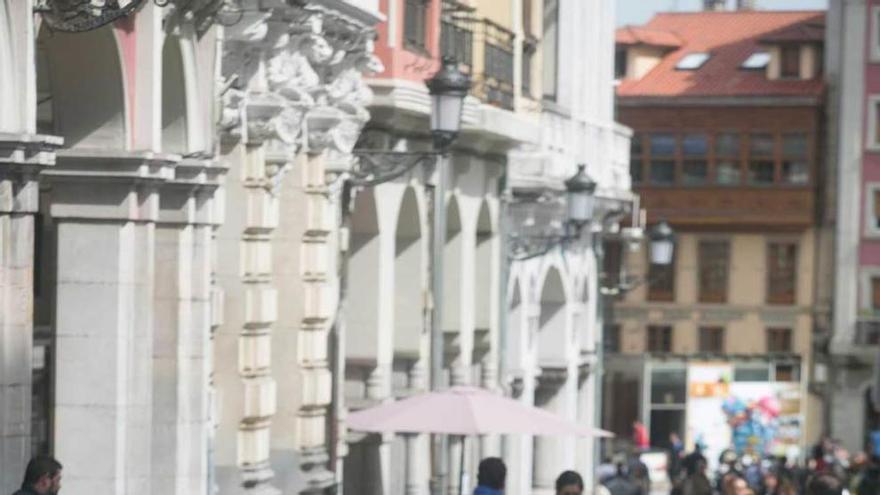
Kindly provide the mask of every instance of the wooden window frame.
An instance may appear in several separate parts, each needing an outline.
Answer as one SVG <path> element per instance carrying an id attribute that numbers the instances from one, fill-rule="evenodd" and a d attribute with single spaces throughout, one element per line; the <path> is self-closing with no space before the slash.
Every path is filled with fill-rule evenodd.
<path id="1" fill-rule="evenodd" d="M 766 327 L 766 345 L 767 353 L 784 353 L 788 354 L 794 352 L 793 345 L 794 336 L 793 335 L 793 329 L 789 327 Z"/>
<path id="2" fill-rule="evenodd" d="M 743 158 L 744 152 L 744 146 L 746 142 L 745 133 L 733 130 L 717 131 L 713 136 L 711 152 L 712 164 L 712 184 L 716 186 L 725 187 L 734 187 L 742 185 L 746 179 L 746 175 L 744 172 L 745 166 Z M 719 166 L 721 161 L 729 161 L 735 164 L 739 175 L 738 181 L 730 183 L 720 183 L 718 177 Z M 731 135 L 736 136 L 737 142 L 737 149 L 735 154 L 731 154 L 721 153 L 718 146 L 718 142 L 720 142 L 720 136 Z"/>
<path id="3" fill-rule="evenodd" d="M 772 305 L 795 305 L 797 300 L 798 266 L 800 253 L 798 243 L 794 241 L 769 241 L 766 246 L 766 303 Z M 774 254 L 774 250 L 780 248 L 793 248 L 793 253 L 790 270 L 790 280 L 791 290 L 788 292 L 782 292 L 777 289 L 773 286 L 782 283 L 774 278 L 781 278 L 786 275 L 774 274 L 774 261 L 772 258 Z"/>
<path id="4" fill-rule="evenodd" d="M 725 328 L 722 326 L 701 326 L 698 330 L 698 351 L 703 353 L 722 354 L 725 352 Z"/>
<path id="5" fill-rule="evenodd" d="M 676 257 L 674 253 L 671 262 L 667 265 L 659 265 L 651 263 L 648 258 L 648 280 L 646 292 L 646 297 L 649 302 L 675 302 L 675 298 L 676 292 L 675 288 L 676 284 Z M 660 284 L 665 283 L 666 285 Z"/>
<path id="6" fill-rule="evenodd" d="M 645 133 L 645 139 L 642 144 L 647 144 L 647 149 L 643 149 L 643 155 L 647 150 L 647 166 L 645 169 L 648 175 L 643 176 L 643 182 L 656 187 L 673 187 L 680 184 L 680 168 L 681 158 L 680 135 L 673 131 L 656 131 L 654 132 Z M 652 146 L 652 136 L 667 135 L 672 137 L 673 143 L 673 149 L 672 154 L 655 156 Z M 672 165 L 673 174 L 671 182 L 657 182 L 653 180 L 654 161 L 661 161 Z"/>
<path id="7" fill-rule="evenodd" d="M 674 327 L 671 325 L 650 325 L 646 327 L 646 352 L 651 353 L 668 354 L 673 352 L 674 336 Z M 659 332 L 663 334 L 658 336 Z"/>
<path id="8" fill-rule="evenodd" d="M 780 78 L 785 79 L 801 79 L 801 56 L 802 48 L 800 44 L 783 44 L 780 48 Z M 793 61 L 794 66 L 790 67 L 786 63 Z M 793 54 L 794 58 L 788 58 Z M 789 69 L 795 69 L 792 71 Z"/>
<path id="9" fill-rule="evenodd" d="M 403 5 L 404 9 L 403 22 L 403 45 L 406 50 L 421 54 L 427 54 L 427 38 L 431 0 L 404 0 Z M 407 22 L 410 15 L 410 9 L 417 9 L 416 16 L 421 10 L 421 24 L 414 25 L 410 22 Z"/>
<path id="10" fill-rule="evenodd" d="M 728 240 L 720 239 L 703 239 L 698 242 L 698 302 L 703 303 L 726 303 L 728 297 L 730 273 L 731 244 Z M 710 283 L 707 279 L 714 271 L 723 269 L 722 281 L 718 282 L 719 288 L 709 287 Z M 710 253 L 706 252 L 710 247 L 719 247 L 723 248 L 723 253 L 712 253 L 717 257 L 713 259 L 706 259 Z M 721 254 L 721 259 L 717 256 Z"/>

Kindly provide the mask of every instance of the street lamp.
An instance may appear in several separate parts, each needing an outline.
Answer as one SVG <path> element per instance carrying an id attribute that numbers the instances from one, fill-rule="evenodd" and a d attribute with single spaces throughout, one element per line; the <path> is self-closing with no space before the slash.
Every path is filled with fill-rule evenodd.
<path id="1" fill-rule="evenodd" d="M 516 194 L 512 202 L 523 204 L 527 204 L 532 207 L 544 202 L 557 199 L 564 194 L 565 202 L 565 212 L 564 227 L 562 233 L 543 233 L 528 235 L 511 234 L 509 238 L 511 246 L 509 257 L 519 261 L 544 255 L 556 247 L 570 243 L 579 239 L 584 228 L 593 220 L 597 199 L 595 193 L 598 184 L 587 175 L 585 164 L 580 164 L 576 173 L 564 182 L 565 192 L 561 193 L 557 192 L 534 194 Z"/>
<path id="2" fill-rule="evenodd" d="M 675 233 L 665 220 L 662 220 L 649 231 L 650 250 L 650 260 L 652 264 L 659 265 L 669 265 L 672 261 L 675 243 Z"/>
<path id="3" fill-rule="evenodd" d="M 430 79 L 426 81 L 430 96 L 432 108 L 430 125 L 434 141 L 435 150 L 442 152 L 454 141 L 460 130 L 464 100 L 471 86 L 471 82 L 468 75 L 460 71 L 457 59 L 444 56 L 440 70 Z"/>
<path id="4" fill-rule="evenodd" d="M 572 224 L 581 227 L 586 224 L 592 219 L 596 203 L 595 192 L 597 183 L 588 176 L 585 171 L 586 166 L 583 164 L 579 164 L 577 173 L 569 179 L 565 181 L 567 209 L 567 221 Z"/>
<path id="5" fill-rule="evenodd" d="M 375 186 L 395 179 L 404 175 L 417 166 L 431 162 L 437 162 L 438 170 L 443 168 L 443 162 L 437 158 L 445 154 L 456 139 L 460 131 L 464 102 L 471 85 L 470 77 L 459 69 L 459 64 L 454 58 L 444 57 L 441 67 L 432 78 L 425 81 L 431 101 L 430 129 L 433 140 L 433 149 L 429 151 L 406 152 L 383 150 L 356 149 L 352 152 L 355 158 L 347 182 L 349 186 Z"/>
<path id="6" fill-rule="evenodd" d="M 346 222 L 350 217 L 349 208 L 353 188 L 375 186 L 403 176 L 420 164 L 433 165 L 435 173 L 430 205 L 432 218 L 430 279 L 432 300 L 431 309 L 431 363 L 430 384 L 432 390 L 438 390 L 442 384 L 444 355 L 443 324 L 443 254 L 446 231 L 446 187 L 448 167 L 448 151 L 460 132 L 464 102 L 472 84 L 468 75 L 460 71 L 458 62 L 453 58 L 444 56 L 440 68 L 431 79 L 425 81 L 431 100 L 430 128 L 434 149 L 427 151 L 403 152 L 384 150 L 355 149 L 353 153 L 354 159 L 343 189 L 343 204 Z M 434 447 L 435 485 L 433 493 L 446 493 L 447 482 L 446 437 L 436 439 Z M 340 284 L 340 301 L 345 301 L 346 275 Z M 344 337 L 337 335 L 340 342 Z"/>

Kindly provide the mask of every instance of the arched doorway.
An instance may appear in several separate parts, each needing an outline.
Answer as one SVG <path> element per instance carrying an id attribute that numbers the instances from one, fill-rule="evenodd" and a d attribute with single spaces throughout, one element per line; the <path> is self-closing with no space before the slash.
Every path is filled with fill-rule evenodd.
<path id="1" fill-rule="evenodd" d="M 463 362 L 461 354 L 462 324 L 461 320 L 462 272 L 463 245 L 461 216 L 458 202 L 455 196 L 452 196 L 447 206 L 446 219 L 446 239 L 443 256 L 443 319 L 445 362 L 444 368 L 448 375 L 447 383 L 451 385 L 462 385 L 467 383 L 467 363 Z"/>
<path id="2" fill-rule="evenodd" d="M 539 302 L 540 306 L 535 353 L 536 357 L 535 376 L 535 405 L 549 412 L 562 416 L 567 416 L 568 384 L 572 378 L 566 352 L 570 345 L 567 338 L 567 329 L 569 316 L 566 293 L 562 276 L 558 268 L 552 267 L 546 273 L 541 289 Z M 533 490 L 537 493 L 552 493 L 556 477 L 565 466 L 565 439 L 553 437 L 534 437 L 532 480 Z"/>

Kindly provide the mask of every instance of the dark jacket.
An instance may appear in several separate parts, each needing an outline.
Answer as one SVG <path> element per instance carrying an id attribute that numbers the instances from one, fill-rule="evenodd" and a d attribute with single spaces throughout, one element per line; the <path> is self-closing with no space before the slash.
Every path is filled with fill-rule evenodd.
<path id="1" fill-rule="evenodd" d="M 502 491 L 496 490 L 482 485 L 476 487 L 472 495 L 502 495 Z"/>
<path id="2" fill-rule="evenodd" d="M 39 495 L 38 493 L 29 487 L 23 487 L 17 491 L 12 494 L 14 495 Z"/>
<path id="3" fill-rule="evenodd" d="M 618 475 L 608 480 L 604 484 L 611 494 L 612 495 L 644 495 L 640 486 L 632 481 L 622 476 Z"/>
<path id="4" fill-rule="evenodd" d="M 686 478 L 682 485 L 681 491 L 682 495 L 712 495 L 713 491 L 711 481 L 702 473 L 694 473 Z"/>

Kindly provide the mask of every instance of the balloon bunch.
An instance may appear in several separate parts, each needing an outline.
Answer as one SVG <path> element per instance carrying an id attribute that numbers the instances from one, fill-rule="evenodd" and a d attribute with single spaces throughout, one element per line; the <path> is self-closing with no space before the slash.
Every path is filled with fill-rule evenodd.
<path id="1" fill-rule="evenodd" d="M 780 405 L 777 399 L 767 396 L 756 401 L 746 402 L 736 396 L 730 396 L 722 404 L 722 409 L 732 430 L 732 440 L 733 446 L 737 453 L 741 455 L 746 453 L 755 454 L 763 456 L 769 449 L 778 425 L 777 419 L 781 411 Z"/>

